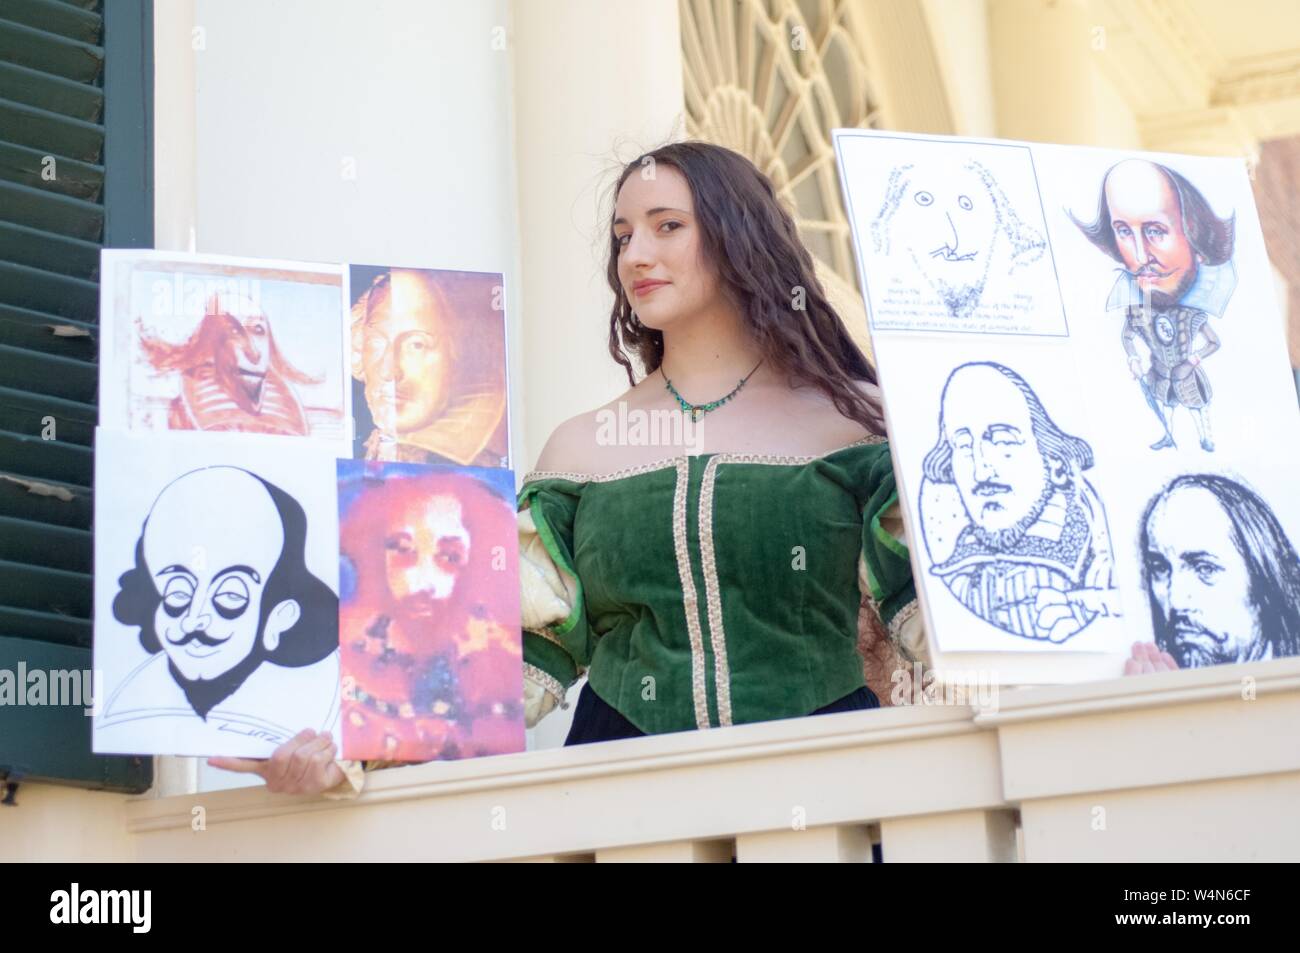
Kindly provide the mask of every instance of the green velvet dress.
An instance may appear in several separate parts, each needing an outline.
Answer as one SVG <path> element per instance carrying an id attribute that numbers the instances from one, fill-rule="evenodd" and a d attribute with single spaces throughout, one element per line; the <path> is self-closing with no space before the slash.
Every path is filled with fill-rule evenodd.
<path id="1" fill-rule="evenodd" d="M 858 645 L 860 609 L 865 605 L 890 632 L 915 611 L 915 594 L 906 545 L 882 527 L 879 519 L 898 499 L 887 442 L 873 436 L 823 455 L 802 457 L 728 453 L 678 456 L 601 475 L 534 471 L 524 478 L 517 505 L 531 523 L 568 595 L 547 625 L 525 617 L 524 658 L 527 674 L 559 696 L 586 670 L 593 691 L 644 732 L 659 733 L 802 716 L 841 698 L 866 684 Z"/>

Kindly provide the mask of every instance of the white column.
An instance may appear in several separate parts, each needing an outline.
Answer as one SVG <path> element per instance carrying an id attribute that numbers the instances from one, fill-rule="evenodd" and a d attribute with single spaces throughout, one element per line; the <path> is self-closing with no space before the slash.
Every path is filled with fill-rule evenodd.
<path id="1" fill-rule="evenodd" d="M 195 0 L 174 0 L 154 4 L 154 248 L 169 251 L 192 250 L 197 216 L 196 171 L 196 56 L 204 41 L 197 27 Z M 198 758 L 159 756 L 154 759 L 155 777 L 150 793 L 157 798 L 198 791 Z"/>
<path id="2" fill-rule="evenodd" d="M 522 284 L 518 304 L 522 312 L 524 380 L 524 472 L 536 459 L 550 433 L 561 421 L 607 402 L 628 387 L 624 370 L 607 355 L 608 320 L 613 298 L 605 278 L 608 225 L 600 200 L 623 162 L 683 134 L 683 92 L 677 0 L 567 0 L 561 3 L 512 0 L 512 53 Z"/>
<path id="3" fill-rule="evenodd" d="M 1095 43 L 1100 25 L 1083 0 L 988 0 L 989 36 L 998 133 L 1003 138 L 1072 144 L 1101 144 L 1102 122 L 1098 114 Z"/>
<path id="4" fill-rule="evenodd" d="M 608 356 L 607 343 L 612 296 L 606 278 L 609 191 L 623 164 L 651 149 L 685 135 L 681 48 L 677 0 L 565 0 L 561 3 L 510 0 L 516 171 L 522 291 L 514 303 L 522 325 L 522 414 L 514 419 L 521 438 L 517 474 L 531 469 L 551 432 L 564 420 L 608 402 L 628 387 L 626 373 Z M 570 707 L 550 713 L 529 736 L 530 749 L 562 746 L 582 680 L 570 693 Z"/>
<path id="5" fill-rule="evenodd" d="M 154 5 L 154 225 L 155 249 L 171 251 L 185 251 L 191 248 L 196 221 L 196 55 L 205 38 L 197 29 L 195 0 L 171 0 Z"/>

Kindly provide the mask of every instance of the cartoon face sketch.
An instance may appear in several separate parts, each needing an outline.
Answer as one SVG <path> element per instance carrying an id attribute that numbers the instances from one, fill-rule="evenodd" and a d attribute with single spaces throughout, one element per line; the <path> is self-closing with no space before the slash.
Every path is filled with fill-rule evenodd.
<path id="1" fill-rule="evenodd" d="M 1176 478 L 1151 500 L 1143 515 L 1139 533 L 1139 545 L 1157 645 L 1184 667 L 1248 661 L 1300 654 L 1300 560 L 1269 506 L 1255 492 L 1224 476 L 1195 474 Z"/>
<path id="2" fill-rule="evenodd" d="M 501 718 L 519 716 L 521 649 L 516 591 L 501 588 L 505 544 L 515 531 L 513 510 L 507 499 L 468 474 L 417 465 L 340 461 L 340 548 L 347 580 L 341 615 L 344 678 L 354 689 L 345 696 L 344 734 L 350 749 L 389 759 L 449 757 L 487 748 L 484 734 L 502 730 Z"/>
<path id="3" fill-rule="evenodd" d="M 969 610 L 997 627 L 1017 636 L 1061 642 L 1076 634 L 1100 614 L 1119 615 L 1118 600 L 1111 581 L 1112 556 L 1103 504 L 1082 472 L 1094 464 L 1089 444 L 1059 429 L 1026 381 L 1012 370 L 996 363 L 967 363 L 955 369 L 946 382 L 940 402 L 938 440 L 923 461 L 922 524 L 934 563 L 930 569 Z M 955 489 L 959 505 L 948 509 L 926 504 L 926 496 L 945 486 Z M 941 552 L 940 539 L 955 540 L 948 551 Z"/>
<path id="4" fill-rule="evenodd" d="M 148 363 L 157 371 L 181 374 L 181 393 L 172 400 L 167 416 L 170 429 L 226 430 L 299 435 L 308 434 L 307 418 L 292 384 L 315 384 L 321 381 L 301 372 L 286 360 L 276 345 L 268 316 L 250 296 L 223 292 L 208 297 L 203 318 L 192 335 L 182 344 L 173 344 L 152 335 L 137 321 L 140 343 Z"/>
<path id="5" fill-rule="evenodd" d="M 1107 303 L 1108 310 L 1125 310 L 1120 345 L 1147 404 L 1162 426 L 1163 436 L 1150 446 L 1156 450 L 1175 447 L 1173 410 L 1180 405 L 1189 409 L 1203 450 L 1214 451 L 1208 408 L 1213 394 L 1202 362 L 1221 347 L 1209 318 L 1222 316 L 1235 289 L 1236 277 L 1232 261 L 1236 217 L 1219 218 L 1201 192 L 1176 170 L 1146 160 L 1130 159 L 1113 165 L 1103 178 L 1096 216 L 1092 223 L 1070 217 L 1090 241 L 1122 267 Z"/>
<path id="6" fill-rule="evenodd" d="M 988 170 L 974 159 L 946 166 L 909 164 L 896 167 L 890 174 L 885 201 L 871 228 L 876 253 L 887 255 L 905 254 L 955 319 L 969 316 L 979 305 L 995 261 L 1007 273 L 1042 256 L 1047 244 L 1039 231 L 1023 223 Z"/>
<path id="7" fill-rule="evenodd" d="M 480 321 L 477 326 L 458 313 L 432 273 L 409 269 L 384 270 L 356 300 L 352 312 L 352 374 L 363 386 L 364 398 L 375 426 L 365 442 L 365 459 L 417 462 L 499 465 L 501 456 L 488 448 L 505 417 L 504 347 L 500 329 Z"/>
<path id="8" fill-rule="evenodd" d="M 261 665 L 299 667 L 322 661 L 337 648 L 337 598 L 328 585 L 311 574 L 305 566 L 306 517 L 298 503 L 282 490 L 247 471 L 233 467 L 210 467 L 188 473 L 169 483 L 152 506 L 136 545 L 135 566 L 121 577 L 112 615 L 122 624 L 138 627 L 140 643 L 150 655 L 164 654 L 172 677 L 199 719 L 238 692 Z M 119 692 L 130 694 L 130 680 Z"/>

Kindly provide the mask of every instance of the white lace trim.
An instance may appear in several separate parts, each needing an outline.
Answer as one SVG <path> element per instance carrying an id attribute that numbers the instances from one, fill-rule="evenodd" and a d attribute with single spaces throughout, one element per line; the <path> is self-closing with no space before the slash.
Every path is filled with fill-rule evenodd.
<path id="1" fill-rule="evenodd" d="M 690 460 L 690 455 L 680 455 L 599 474 L 586 474 L 573 471 L 531 471 L 523 477 L 521 483 L 526 483 L 544 479 L 562 479 L 574 482 L 608 482 L 677 466 L 680 460 Z M 804 465 L 854 447 L 883 443 L 888 439 L 882 435 L 869 435 L 856 441 L 821 454 L 807 455 L 780 455 L 755 453 L 725 452 L 703 455 L 710 456 L 719 463 L 748 463 L 778 465 Z"/>

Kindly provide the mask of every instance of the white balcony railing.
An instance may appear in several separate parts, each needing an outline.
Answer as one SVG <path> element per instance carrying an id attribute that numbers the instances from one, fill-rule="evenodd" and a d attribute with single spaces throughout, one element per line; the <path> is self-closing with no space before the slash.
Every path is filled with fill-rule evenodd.
<path id="1" fill-rule="evenodd" d="M 1003 691 L 994 710 L 952 706 L 897 707 L 381 771 L 371 774 L 362 797 L 352 802 L 272 795 L 259 788 L 128 801 L 123 842 L 139 860 L 679 860 L 684 861 L 871 860 L 871 841 L 880 840 L 884 860 L 1298 860 L 1300 852 L 1300 658 L 1152 675 L 1082 685 Z"/>

